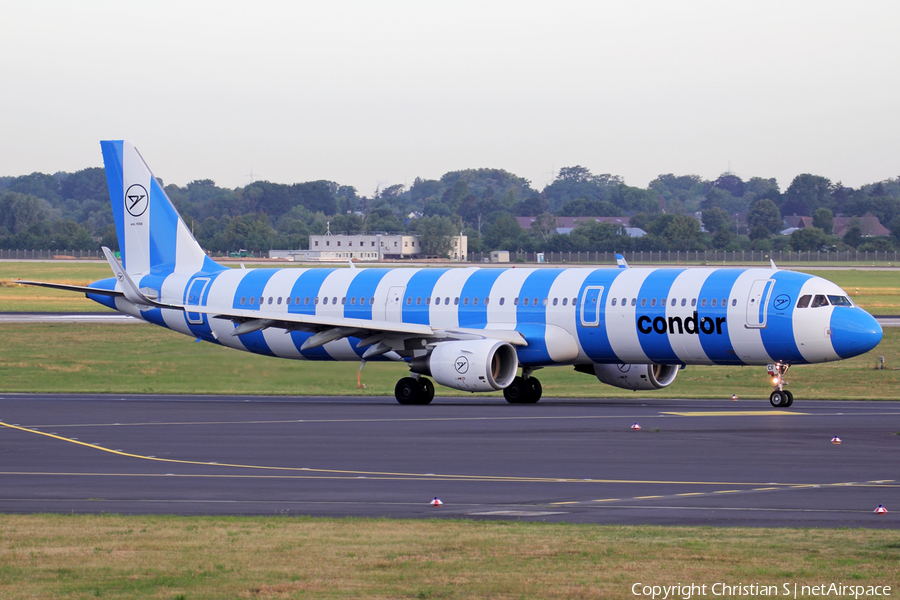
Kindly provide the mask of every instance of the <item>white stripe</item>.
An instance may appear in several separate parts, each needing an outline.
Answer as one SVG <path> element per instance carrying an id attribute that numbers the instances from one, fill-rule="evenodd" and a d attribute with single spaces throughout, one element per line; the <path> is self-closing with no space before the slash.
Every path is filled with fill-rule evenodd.
<path id="1" fill-rule="evenodd" d="M 622 274 L 615 278 L 610 288 L 609 296 L 618 298 L 617 307 L 607 306 L 606 330 L 610 345 L 614 353 L 622 363 L 649 363 L 649 359 L 641 348 L 635 323 L 636 306 L 632 306 L 631 300 L 638 297 L 642 284 L 654 269 L 629 268 L 623 270 Z M 620 305 L 622 298 L 628 299 L 625 306 Z"/>
<path id="2" fill-rule="evenodd" d="M 123 146 L 123 196 L 119 201 L 123 204 L 124 226 L 124 238 L 125 266 L 126 271 L 131 277 L 136 279 L 149 271 L 150 265 L 149 247 L 151 206 L 150 198 L 151 180 L 152 176 L 148 168 L 130 142 L 124 141 Z M 135 185 L 142 185 L 148 196 L 146 200 L 147 206 L 143 213 L 136 217 L 129 212 L 126 195 L 130 186 Z"/>

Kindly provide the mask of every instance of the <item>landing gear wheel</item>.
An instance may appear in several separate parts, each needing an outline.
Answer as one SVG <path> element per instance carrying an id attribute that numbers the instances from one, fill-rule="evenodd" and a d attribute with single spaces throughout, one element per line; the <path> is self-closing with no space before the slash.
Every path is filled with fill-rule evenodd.
<path id="1" fill-rule="evenodd" d="M 508 403 L 515 404 L 526 403 L 528 402 L 530 387 L 526 380 L 519 376 L 516 376 L 511 384 L 504 389 L 503 392 L 504 396 Z"/>
<path id="2" fill-rule="evenodd" d="M 792 405 L 793 401 L 794 400 L 793 395 L 790 391 L 784 389 L 782 393 L 786 396 L 786 400 L 784 404 L 782 405 L 785 407 L 789 407 Z"/>
<path id="3" fill-rule="evenodd" d="M 422 391 L 422 395 L 419 404 L 425 405 L 429 404 L 433 400 L 435 392 L 434 384 L 428 379 L 421 376 L 418 381 Z"/>
<path id="4" fill-rule="evenodd" d="M 542 393 L 542 386 L 539 380 L 533 377 L 531 377 L 524 381 L 528 386 L 528 396 L 525 402 L 530 403 L 537 403 L 541 399 Z"/>
<path id="5" fill-rule="evenodd" d="M 422 387 L 416 379 L 409 377 L 405 377 L 398 381 L 395 387 L 395 397 L 398 402 L 403 405 L 411 405 L 420 403 L 420 399 L 424 394 Z"/>
<path id="6" fill-rule="evenodd" d="M 772 406 L 778 408 L 783 407 L 787 405 L 788 397 L 785 391 L 779 390 L 774 390 L 770 396 L 770 402 Z"/>

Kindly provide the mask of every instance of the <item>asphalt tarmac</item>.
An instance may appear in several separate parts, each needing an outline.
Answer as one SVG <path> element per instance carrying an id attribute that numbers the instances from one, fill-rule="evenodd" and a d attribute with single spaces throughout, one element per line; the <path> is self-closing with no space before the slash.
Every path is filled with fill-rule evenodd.
<path id="1" fill-rule="evenodd" d="M 764 400 L 544 399 L 537 405 L 509 405 L 497 398 L 436 398 L 431 406 L 399 406 L 392 398 L 338 397 L 0 395 L 0 512 L 232 515 L 289 515 L 530 520 L 620 524 L 898 528 L 900 524 L 900 405 L 883 402 L 828 402 L 805 400 L 798 389 L 791 409 L 774 409 Z M 440 509 L 428 506 L 434 496 L 443 500 Z M 888 515 L 873 514 L 880 503 L 888 509 Z"/>

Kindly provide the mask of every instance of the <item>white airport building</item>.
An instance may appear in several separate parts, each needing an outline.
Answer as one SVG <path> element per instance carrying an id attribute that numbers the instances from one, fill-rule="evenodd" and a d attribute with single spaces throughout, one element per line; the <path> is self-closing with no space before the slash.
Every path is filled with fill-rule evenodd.
<path id="1" fill-rule="evenodd" d="M 374 261 L 412 259 L 423 257 L 419 236 L 402 234 L 373 234 L 339 235 L 327 233 L 323 235 L 310 235 L 308 250 L 270 250 L 269 258 L 282 258 L 302 262 L 344 262 L 350 259 L 363 262 Z M 465 262 L 467 253 L 467 235 L 452 236 L 449 258 L 454 261 Z"/>

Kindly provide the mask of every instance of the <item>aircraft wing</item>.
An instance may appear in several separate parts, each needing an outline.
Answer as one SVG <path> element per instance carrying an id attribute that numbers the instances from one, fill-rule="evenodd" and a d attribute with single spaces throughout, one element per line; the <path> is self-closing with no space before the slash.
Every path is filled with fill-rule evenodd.
<path id="1" fill-rule="evenodd" d="M 496 339 L 518 346 L 528 345 L 523 336 L 513 329 L 484 329 L 439 327 L 422 324 L 305 314 L 266 310 L 217 309 L 212 307 L 190 305 L 182 308 L 189 313 L 202 313 L 217 319 L 230 320 L 237 326 L 231 334 L 237 336 L 268 328 L 283 329 L 287 332 L 296 330 L 314 333 L 303 345 L 302 350 L 314 348 L 339 339 L 350 337 L 362 338 L 357 347 L 371 346 L 374 355 L 393 350 L 402 350 L 407 339 L 423 339 L 427 344 L 448 340 Z"/>

